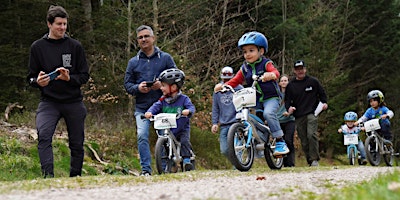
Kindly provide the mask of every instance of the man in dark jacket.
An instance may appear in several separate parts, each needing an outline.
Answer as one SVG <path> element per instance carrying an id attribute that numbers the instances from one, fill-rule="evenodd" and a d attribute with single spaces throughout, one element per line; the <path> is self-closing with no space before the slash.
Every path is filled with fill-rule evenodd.
<path id="1" fill-rule="evenodd" d="M 167 53 L 162 51 L 154 45 L 155 39 L 152 28 L 146 25 L 142 25 L 136 29 L 137 37 L 137 41 L 140 47 L 140 51 L 134 57 L 129 60 L 125 74 L 124 85 L 127 92 L 135 97 L 136 100 L 135 113 L 137 131 L 138 147 L 140 157 L 140 161 L 142 169 L 141 176 L 150 176 L 152 171 L 151 166 L 151 155 L 149 141 L 149 131 L 150 121 L 147 119 L 141 119 L 141 117 L 150 107 L 154 103 L 161 97 L 162 93 L 160 89 L 161 85 L 160 81 L 156 80 L 160 73 L 166 69 L 172 68 L 176 68 L 176 65 L 171 56 Z"/>
<path id="2" fill-rule="evenodd" d="M 294 72 L 296 77 L 291 80 L 287 86 L 285 93 L 285 106 L 289 113 L 295 117 L 297 132 L 301 142 L 303 150 L 306 156 L 307 161 L 310 166 L 318 166 L 319 156 L 319 147 L 317 131 L 318 123 L 318 114 L 314 113 L 319 104 L 322 106 L 322 110 L 326 110 L 328 108 L 326 92 L 318 80 L 314 77 L 306 75 L 306 67 L 304 61 L 299 60 L 294 63 Z"/>
<path id="3" fill-rule="evenodd" d="M 87 113 L 86 108 L 82 101 L 83 97 L 80 89 L 81 85 L 86 83 L 89 78 L 89 70 L 82 45 L 78 41 L 71 38 L 66 35 L 68 14 L 64 8 L 60 6 L 50 6 L 47 15 L 47 25 L 50 31 L 41 38 L 37 40 L 31 45 L 29 63 L 29 73 L 27 78 L 31 86 L 39 88 L 41 92 L 41 100 L 38 107 L 36 117 L 36 124 L 38 135 L 38 148 L 41 165 L 41 169 L 44 177 L 54 177 L 54 166 L 52 146 L 52 138 L 58 122 L 61 118 L 64 118 L 68 132 L 69 146 L 71 154 L 70 169 L 70 177 L 81 176 L 84 154 L 84 121 Z"/>

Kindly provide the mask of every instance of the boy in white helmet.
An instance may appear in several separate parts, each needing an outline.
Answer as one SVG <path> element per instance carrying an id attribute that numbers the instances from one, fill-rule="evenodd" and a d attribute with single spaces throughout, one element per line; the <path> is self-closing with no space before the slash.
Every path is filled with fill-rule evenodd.
<path id="1" fill-rule="evenodd" d="M 232 98 L 233 94 L 230 90 L 225 92 L 218 92 L 214 93 L 213 97 L 212 114 L 212 127 L 211 131 L 215 134 L 218 132 L 218 128 L 220 128 L 220 137 L 219 135 L 220 149 L 221 153 L 225 156 L 228 156 L 227 137 L 228 131 L 230 127 L 236 120 L 236 111 L 234 106 L 232 102 Z M 219 83 L 224 83 L 230 80 L 234 76 L 233 69 L 229 66 L 225 66 L 221 71 L 220 77 L 222 81 Z M 234 88 L 236 91 L 243 88 L 242 84 Z"/>

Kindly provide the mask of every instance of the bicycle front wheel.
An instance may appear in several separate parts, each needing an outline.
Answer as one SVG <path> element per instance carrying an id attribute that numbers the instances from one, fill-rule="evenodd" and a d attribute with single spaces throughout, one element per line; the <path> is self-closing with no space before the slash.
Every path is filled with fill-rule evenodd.
<path id="1" fill-rule="evenodd" d="M 355 155 L 355 153 L 354 148 L 350 147 L 349 150 L 348 154 L 349 162 L 350 165 L 355 165 L 355 158 L 356 160 Z"/>
<path id="2" fill-rule="evenodd" d="M 365 141 L 365 145 L 366 155 L 369 162 L 372 166 L 377 166 L 380 164 L 381 158 L 381 157 L 378 146 L 378 142 L 379 142 L 377 138 L 373 136 L 369 137 L 367 137 Z"/>
<path id="3" fill-rule="evenodd" d="M 228 158 L 230 161 L 236 168 L 237 169 L 241 171 L 249 171 L 254 161 L 254 145 L 251 141 L 247 147 L 247 142 L 249 138 L 244 126 L 242 123 L 234 123 L 230 128 L 228 132 L 227 140 L 228 148 Z"/>
<path id="4" fill-rule="evenodd" d="M 176 168 L 175 164 L 172 159 L 171 159 L 168 157 L 169 153 L 169 148 L 171 144 L 169 143 L 168 138 L 163 137 L 159 137 L 156 143 L 155 150 L 155 155 L 156 167 L 159 174 L 166 173 L 176 172 L 176 170 L 171 169 L 174 167 Z"/>

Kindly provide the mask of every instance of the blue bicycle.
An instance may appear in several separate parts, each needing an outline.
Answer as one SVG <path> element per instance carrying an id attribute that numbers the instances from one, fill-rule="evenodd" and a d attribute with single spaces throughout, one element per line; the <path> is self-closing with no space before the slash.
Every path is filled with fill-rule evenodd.
<path id="1" fill-rule="evenodd" d="M 359 143 L 359 136 L 358 138 L 359 132 L 352 133 L 348 133 L 344 131 L 343 130 L 344 143 L 347 147 L 347 156 L 349 160 L 349 164 L 351 165 L 355 165 L 357 159 L 359 165 L 364 165 L 367 163 L 363 163 L 361 157 L 360 153 L 357 148 L 357 146 Z"/>
<path id="2" fill-rule="evenodd" d="M 236 117 L 239 120 L 231 126 L 228 132 L 227 138 L 228 148 L 228 158 L 233 165 L 240 171 L 248 171 L 251 167 L 255 158 L 255 154 L 260 155 L 264 154 L 265 159 L 270 169 L 281 169 L 283 164 L 283 156 L 275 156 L 273 155 L 276 145 L 276 140 L 272 138 L 270 128 L 265 124 L 262 115 L 262 111 L 255 114 L 250 114 L 250 108 L 256 106 L 256 92 L 255 85 L 260 78 L 259 76 L 254 75 L 253 78 L 254 81 L 251 87 L 245 88 L 235 92 L 232 87 L 226 86 L 221 90 L 231 90 L 233 93 L 233 103 L 238 113 Z"/>

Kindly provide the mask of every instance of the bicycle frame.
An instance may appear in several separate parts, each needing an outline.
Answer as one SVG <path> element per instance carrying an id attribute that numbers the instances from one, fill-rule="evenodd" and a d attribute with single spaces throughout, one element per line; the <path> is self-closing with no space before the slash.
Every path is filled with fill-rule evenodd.
<path id="1" fill-rule="evenodd" d="M 182 160 L 182 156 L 180 155 L 181 145 L 181 144 L 176 138 L 170 130 L 171 129 L 165 129 L 163 130 L 157 130 L 158 139 L 159 138 L 165 138 L 168 140 L 169 146 L 168 158 L 173 160 L 176 163 L 180 163 Z M 160 132 L 165 132 L 161 134 L 160 133 Z M 175 155 L 174 157 L 172 156 Z"/>

